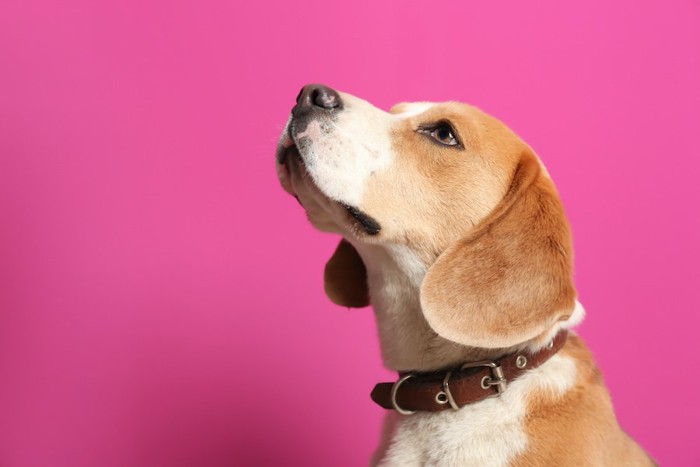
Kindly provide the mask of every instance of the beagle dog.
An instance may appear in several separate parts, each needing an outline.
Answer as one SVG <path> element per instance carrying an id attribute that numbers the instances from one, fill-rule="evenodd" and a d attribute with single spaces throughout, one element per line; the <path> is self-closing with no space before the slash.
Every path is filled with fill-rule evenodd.
<path id="1" fill-rule="evenodd" d="M 276 169 L 282 187 L 298 199 L 315 228 L 343 236 L 324 270 L 325 292 L 334 303 L 349 307 L 374 306 L 384 364 L 400 374 L 399 384 L 378 385 L 372 397 L 388 409 L 383 439 L 371 463 L 389 466 L 647 466 L 655 463 L 619 426 L 600 372 L 582 340 L 566 330 L 579 323 L 584 315 L 572 281 L 573 255 L 570 228 L 554 184 L 536 153 L 502 122 L 471 106 L 455 102 L 398 104 L 387 113 L 358 98 L 317 84 L 302 88 L 277 148 Z"/>

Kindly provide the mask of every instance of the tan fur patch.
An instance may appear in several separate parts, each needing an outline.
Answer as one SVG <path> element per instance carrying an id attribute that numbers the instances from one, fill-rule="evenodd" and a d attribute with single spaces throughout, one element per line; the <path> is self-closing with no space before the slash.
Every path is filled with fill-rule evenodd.
<path id="1" fill-rule="evenodd" d="M 431 106 L 426 111 L 412 117 L 398 120 L 391 130 L 395 160 L 391 168 L 377 173 L 367 181 L 365 198 L 361 207 L 383 223 L 383 240 L 417 247 L 428 262 L 432 262 L 439 253 L 465 234 L 489 214 L 504 196 L 520 153 L 525 146 L 506 126 L 473 107 L 457 103 L 445 103 Z M 442 146 L 416 131 L 420 126 L 446 120 L 451 121 L 464 148 Z M 481 144 L 486 136 L 496 138 L 497 144 Z"/>
<path id="2" fill-rule="evenodd" d="M 611 402 L 600 372 L 594 363 L 591 354 L 578 336 L 571 335 L 561 354 L 575 359 L 577 368 L 576 384 L 563 395 L 554 395 L 540 390 L 530 396 L 525 424 L 528 437 L 528 447 L 526 452 L 517 458 L 513 465 L 525 467 L 540 466 L 651 466 L 655 464 L 648 456 L 619 426 L 615 418 Z"/>
<path id="3" fill-rule="evenodd" d="M 445 251 L 429 269 L 421 289 L 421 302 L 426 319 L 437 332 L 451 340 L 467 345 L 490 348 L 508 347 L 534 338 L 550 329 L 556 321 L 565 319 L 574 305 L 575 293 L 572 277 L 572 248 L 569 227 L 557 194 L 551 181 L 540 174 L 539 162 L 531 152 L 526 150 L 521 157 L 508 193 L 500 204 L 479 227 Z"/>

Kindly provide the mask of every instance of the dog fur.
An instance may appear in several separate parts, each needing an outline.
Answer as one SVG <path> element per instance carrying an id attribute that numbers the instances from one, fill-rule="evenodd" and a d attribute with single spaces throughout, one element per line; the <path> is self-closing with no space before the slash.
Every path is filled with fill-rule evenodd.
<path id="1" fill-rule="evenodd" d="M 455 102 L 400 104 L 385 112 L 349 94 L 338 93 L 343 106 L 331 110 L 323 109 L 290 118 L 279 143 L 277 170 L 283 188 L 298 198 L 313 225 L 323 231 L 337 233 L 343 237 L 325 269 L 325 291 L 333 302 L 348 307 L 374 306 L 384 364 L 395 371 L 433 371 L 476 360 L 491 359 L 522 349 L 539 350 L 561 329 L 574 327 L 585 315 L 577 299 L 573 279 L 573 252 L 570 228 L 554 184 L 536 153 L 501 122 L 472 106 Z M 654 465 L 644 451 L 619 428 L 603 379 L 584 343 L 573 332 L 562 350 L 544 364 L 510 383 L 502 395 L 451 411 L 404 416 L 388 412 L 383 439 L 372 463 L 390 466 L 442 465 L 447 466 L 639 466 Z M 451 129 L 449 145 L 436 136 L 436 128 Z M 374 227 L 368 230 L 366 220 L 371 219 Z"/>

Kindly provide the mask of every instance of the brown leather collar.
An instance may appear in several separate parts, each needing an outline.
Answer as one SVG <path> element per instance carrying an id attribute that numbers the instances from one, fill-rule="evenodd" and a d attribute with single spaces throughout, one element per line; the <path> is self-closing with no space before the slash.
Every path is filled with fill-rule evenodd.
<path id="1" fill-rule="evenodd" d="M 456 410 L 468 404 L 499 395 L 506 389 L 507 385 L 527 371 L 543 364 L 563 347 L 569 333 L 565 330 L 558 333 L 548 346 L 532 354 L 525 351 L 509 354 L 493 361 L 483 361 L 465 364 L 451 370 L 427 373 L 408 372 L 399 374 L 398 382 L 377 384 L 371 394 L 372 400 L 385 409 L 394 409 L 403 414 L 411 414 L 417 411 L 428 411 L 435 412 L 450 409 Z"/>

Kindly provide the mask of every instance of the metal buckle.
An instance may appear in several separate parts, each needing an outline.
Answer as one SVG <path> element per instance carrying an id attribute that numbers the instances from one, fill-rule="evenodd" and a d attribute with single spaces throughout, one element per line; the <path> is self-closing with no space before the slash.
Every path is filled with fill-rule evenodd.
<path id="1" fill-rule="evenodd" d="M 399 414 L 406 415 L 410 415 L 415 413 L 415 411 L 407 410 L 404 409 L 399 406 L 396 400 L 397 391 L 403 382 L 414 376 L 411 372 L 402 377 L 392 385 L 391 394 L 391 403 L 393 407 Z"/>
<path id="2" fill-rule="evenodd" d="M 507 381 L 504 375 L 502 367 L 493 361 L 478 361 L 480 362 L 466 363 L 460 367 L 460 371 L 470 368 L 485 367 L 490 369 L 491 376 L 483 376 L 481 383 L 482 388 L 486 390 L 494 386 L 496 387 L 496 393 L 488 397 L 496 397 L 505 391 L 507 385 Z M 399 414 L 406 415 L 413 415 L 415 411 L 401 408 L 396 401 L 397 392 L 401 385 L 407 380 L 415 376 L 413 373 L 407 373 L 399 379 L 392 385 L 391 394 L 391 402 L 392 406 Z M 442 387 L 445 394 L 450 405 L 453 410 L 459 410 L 460 408 L 456 402 L 450 390 L 449 384 L 453 371 L 448 371 L 443 380 Z"/>
<path id="3" fill-rule="evenodd" d="M 507 388 L 507 381 L 504 376 L 503 370 L 501 366 L 492 361 L 478 361 L 480 362 L 466 363 L 460 367 L 460 371 L 468 368 L 485 367 L 489 368 L 491 371 L 491 376 L 485 376 L 482 380 L 481 384 L 482 388 L 487 389 L 495 385 L 497 393 L 489 397 L 497 397 Z M 460 408 L 454 399 L 449 386 L 449 382 L 452 375 L 452 371 L 449 371 L 443 380 L 443 391 L 447 397 L 450 405 L 453 410 L 459 410 Z"/>
<path id="4" fill-rule="evenodd" d="M 498 363 L 487 360 L 480 361 L 482 362 L 465 363 L 460 369 L 484 367 L 491 369 L 491 376 L 484 376 L 481 380 L 481 388 L 487 389 L 492 386 L 496 386 L 496 394 L 493 396 L 500 396 L 506 389 L 507 382 L 505 377 L 503 374 L 503 369 Z"/>
<path id="5" fill-rule="evenodd" d="M 461 408 L 457 404 L 452 395 L 449 386 L 449 381 L 452 375 L 452 371 L 448 371 L 443 381 L 443 391 L 446 395 L 450 405 L 453 410 L 458 410 Z"/>
<path id="6" fill-rule="evenodd" d="M 481 384 L 482 388 L 487 389 L 495 385 L 497 393 L 492 396 L 497 396 L 504 392 L 507 386 L 507 380 L 505 379 L 502 367 L 493 361 L 480 361 L 478 362 L 464 364 L 460 369 L 461 370 L 478 367 L 488 367 L 491 371 L 491 376 L 485 376 L 482 380 Z"/>

